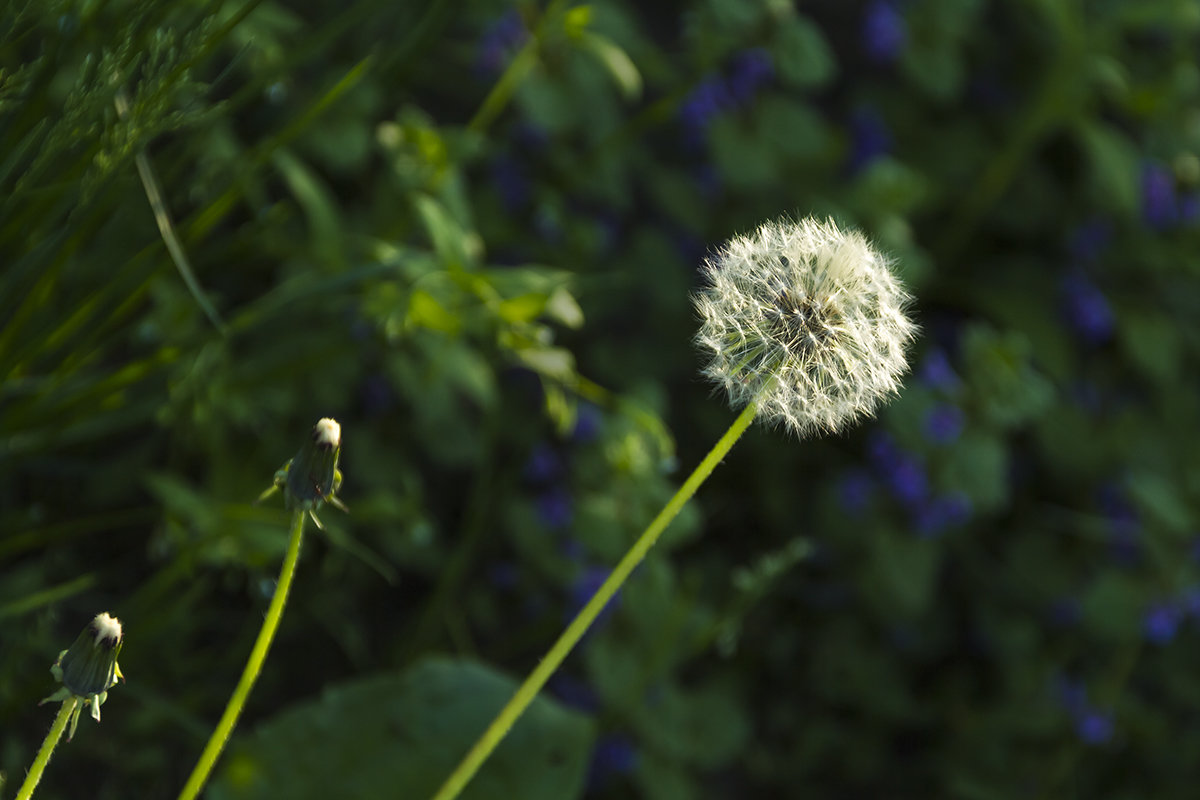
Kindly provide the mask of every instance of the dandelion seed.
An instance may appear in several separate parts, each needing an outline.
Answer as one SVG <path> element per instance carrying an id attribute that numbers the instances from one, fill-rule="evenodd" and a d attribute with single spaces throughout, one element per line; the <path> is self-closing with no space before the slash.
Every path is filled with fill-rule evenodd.
<path id="1" fill-rule="evenodd" d="M 840 231 L 833 223 L 807 219 L 798 222 L 782 221 L 763 224 L 751 235 L 732 238 L 703 266 L 710 285 L 694 298 L 702 323 L 695 341 L 712 356 L 703 374 L 725 388 L 735 408 L 756 402 L 761 419 L 782 424 L 800 436 L 835 431 L 860 418 L 871 415 L 883 399 L 898 392 L 900 376 L 907 370 L 905 350 L 917 331 L 905 314 L 910 298 L 889 269 L 889 261 L 856 231 Z"/>

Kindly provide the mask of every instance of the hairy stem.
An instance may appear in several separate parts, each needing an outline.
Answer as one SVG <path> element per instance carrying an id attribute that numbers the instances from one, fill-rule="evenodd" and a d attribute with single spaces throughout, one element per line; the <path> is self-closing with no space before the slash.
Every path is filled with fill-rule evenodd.
<path id="1" fill-rule="evenodd" d="M 433 800 L 452 800 L 461 792 L 589 628 L 635 568 L 643 559 L 669 524 L 709 476 L 754 419 L 757 409 L 757 403 L 749 403 L 726 432 L 636 541 L 589 601 L 571 622 L 538 665 L 531 673 L 435 795 Z"/>
<path id="2" fill-rule="evenodd" d="M 177 800 L 192 800 L 197 796 L 207 780 L 237 721 L 262 667 L 281 619 L 295 571 L 299 555 L 305 522 L 305 513 L 297 510 L 293 516 L 293 526 L 287 552 L 280 573 L 275 591 L 256 641 L 238 684 L 190 777 L 179 795 Z"/>
<path id="3" fill-rule="evenodd" d="M 62 702 L 58 713 L 50 730 L 44 740 L 40 750 L 16 796 L 16 800 L 29 800 L 32 796 L 50 759 L 52 753 L 63 733 L 80 698 L 72 696 Z"/>

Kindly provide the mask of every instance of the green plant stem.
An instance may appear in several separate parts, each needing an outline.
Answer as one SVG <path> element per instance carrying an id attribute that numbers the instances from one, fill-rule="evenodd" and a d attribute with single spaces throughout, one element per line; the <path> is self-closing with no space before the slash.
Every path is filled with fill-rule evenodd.
<path id="1" fill-rule="evenodd" d="M 299 557 L 305 521 L 305 512 L 298 511 L 293 514 L 293 526 L 287 552 L 281 569 L 276 588 L 256 641 L 238 684 L 190 777 L 179 795 L 177 800 L 192 800 L 198 795 L 208 778 L 237 721 L 262 667 L 282 616 Z"/>
<path id="2" fill-rule="evenodd" d="M 565 4 L 563 0 L 554 0 L 546 9 L 527 41 L 514 57 L 484 100 L 477 112 L 468 124 L 468 128 L 477 133 L 483 133 L 507 105 L 525 77 L 537 64 L 538 52 L 550 22 L 558 17 Z"/>
<path id="3" fill-rule="evenodd" d="M 643 559 L 669 524 L 708 477 L 752 422 L 758 407 L 752 402 L 744 409 L 693 472 L 639 537 L 588 602 L 567 627 L 544 657 L 434 796 L 433 800 L 452 800 L 460 793 L 589 628 L 635 568 Z"/>
<path id="4" fill-rule="evenodd" d="M 52 752 L 60 739 L 80 698 L 72 696 L 62 702 L 58 713 L 50 730 L 44 740 L 40 750 L 16 796 L 16 800 L 29 800 L 32 796 L 50 759 Z"/>

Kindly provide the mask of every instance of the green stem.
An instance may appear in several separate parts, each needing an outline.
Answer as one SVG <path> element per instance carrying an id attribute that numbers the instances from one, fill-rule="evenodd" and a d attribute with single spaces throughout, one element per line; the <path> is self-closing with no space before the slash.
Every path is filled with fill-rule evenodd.
<path id="1" fill-rule="evenodd" d="M 177 800 L 192 800 L 198 795 L 208 778 L 237 721 L 262 667 L 280 621 L 294 575 L 299 555 L 304 527 L 305 513 L 297 510 L 294 514 L 291 536 L 276 588 L 258 636 L 240 680 L 189 779 L 179 795 Z"/>
<path id="2" fill-rule="evenodd" d="M 564 4 L 563 0 L 555 0 L 546 9 L 528 40 L 514 57 L 497 82 L 493 87 L 468 125 L 468 129 L 483 134 L 508 103 L 527 74 L 536 65 L 538 53 L 542 41 L 548 30 L 548 24 L 558 16 Z"/>
<path id="3" fill-rule="evenodd" d="M 72 696 L 62 702 L 58 713 L 50 730 L 44 740 L 40 750 L 16 796 L 16 800 L 29 800 L 32 796 L 50 759 L 51 755 L 70 719 L 71 715 L 80 699 L 76 696 Z"/>
<path id="4" fill-rule="evenodd" d="M 751 402 L 740 414 L 708 454 L 640 536 L 589 601 L 567 627 L 544 658 L 531 673 L 435 795 L 433 800 L 452 800 L 460 793 L 556 670 L 593 623 L 635 568 L 643 559 L 665 529 L 708 477 L 752 422 L 757 410 L 757 404 Z"/>

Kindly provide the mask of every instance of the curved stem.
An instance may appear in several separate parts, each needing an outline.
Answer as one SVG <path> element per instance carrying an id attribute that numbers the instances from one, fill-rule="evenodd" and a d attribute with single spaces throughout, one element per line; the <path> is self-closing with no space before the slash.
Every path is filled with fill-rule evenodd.
<path id="1" fill-rule="evenodd" d="M 71 696 L 62 702 L 58 713 L 50 730 L 44 740 L 40 750 L 16 796 L 16 800 L 29 800 L 32 796 L 50 759 L 52 753 L 63 733 L 77 704 L 81 700 L 76 696 Z"/>
<path id="2" fill-rule="evenodd" d="M 636 541 L 589 601 L 566 628 L 559 638 L 434 796 L 433 800 L 452 800 L 460 793 L 556 670 L 593 623 L 635 568 L 643 559 L 665 529 L 708 477 L 752 422 L 758 406 L 752 402 L 739 415 L 726 432 Z"/>
<path id="3" fill-rule="evenodd" d="M 293 516 L 293 526 L 288 548 L 280 573 L 276 588 L 258 636 L 240 680 L 190 777 L 179 795 L 179 800 L 194 800 L 207 780 L 238 719 L 247 699 L 260 672 L 282 616 L 298 560 L 304 527 L 305 513 L 297 510 Z"/>

